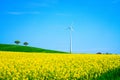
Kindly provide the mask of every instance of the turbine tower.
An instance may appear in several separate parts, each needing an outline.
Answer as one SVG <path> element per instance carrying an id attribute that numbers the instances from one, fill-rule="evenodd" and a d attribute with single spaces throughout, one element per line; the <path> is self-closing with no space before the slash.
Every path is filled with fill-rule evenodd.
<path id="1" fill-rule="evenodd" d="M 73 27 L 72 29 L 73 22 L 70 26 L 69 28 L 68 26 L 68 28 L 70 32 L 70 55 L 72 52 L 72 35 Z"/>

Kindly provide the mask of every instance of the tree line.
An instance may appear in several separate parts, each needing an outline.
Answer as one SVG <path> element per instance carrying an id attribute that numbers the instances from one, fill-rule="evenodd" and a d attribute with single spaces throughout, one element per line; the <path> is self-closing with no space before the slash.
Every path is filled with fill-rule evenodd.
<path id="1" fill-rule="evenodd" d="M 95 54 L 113 54 L 111 53 L 106 52 L 108 53 L 106 53 L 98 52 Z"/>
<path id="2" fill-rule="evenodd" d="M 18 45 L 18 44 L 22 43 L 18 40 L 14 41 L 14 43 Z M 28 42 L 24 42 L 23 45 L 27 46 L 29 43 Z"/>

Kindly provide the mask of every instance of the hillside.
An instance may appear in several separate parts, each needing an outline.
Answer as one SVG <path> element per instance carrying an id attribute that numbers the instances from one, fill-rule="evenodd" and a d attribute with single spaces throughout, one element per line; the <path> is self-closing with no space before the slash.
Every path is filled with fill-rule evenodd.
<path id="1" fill-rule="evenodd" d="M 8 51 L 21 52 L 39 52 L 52 53 L 67 53 L 65 52 L 53 50 L 51 50 L 39 48 L 27 46 L 16 45 L 6 44 L 0 44 L 0 51 Z"/>

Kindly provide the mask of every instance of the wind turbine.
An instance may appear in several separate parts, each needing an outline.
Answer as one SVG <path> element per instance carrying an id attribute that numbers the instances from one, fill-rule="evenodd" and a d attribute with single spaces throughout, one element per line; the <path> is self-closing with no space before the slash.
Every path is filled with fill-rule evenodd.
<path id="1" fill-rule="evenodd" d="M 73 27 L 72 29 L 73 22 L 70 26 L 69 28 L 68 26 L 68 29 L 70 33 L 70 55 L 72 52 L 72 35 Z"/>

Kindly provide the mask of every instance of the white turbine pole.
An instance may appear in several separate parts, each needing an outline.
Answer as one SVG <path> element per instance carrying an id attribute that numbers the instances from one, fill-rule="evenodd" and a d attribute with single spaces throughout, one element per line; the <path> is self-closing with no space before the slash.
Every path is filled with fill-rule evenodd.
<path id="1" fill-rule="evenodd" d="M 72 25 L 68 28 L 70 31 L 70 55 L 72 52 L 72 34 L 73 28 L 72 30 Z"/>
<path id="2" fill-rule="evenodd" d="M 72 52 L 72 31 L 70 29 L 70 55 Z"/>

